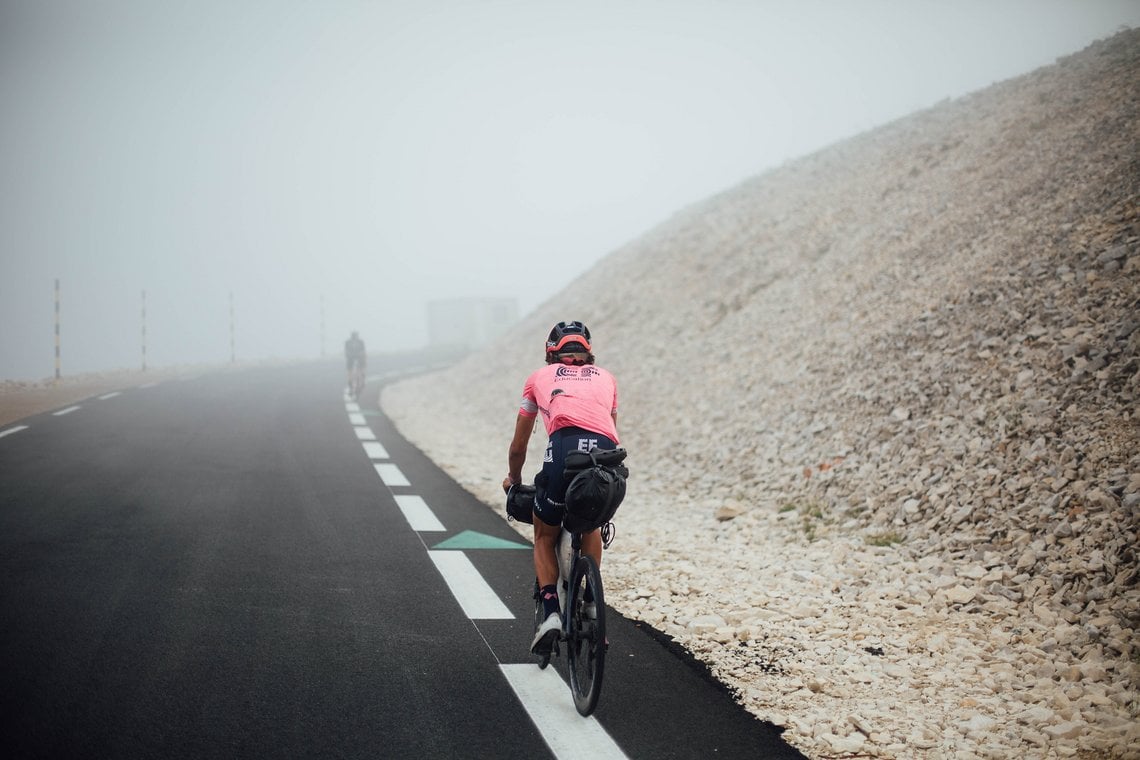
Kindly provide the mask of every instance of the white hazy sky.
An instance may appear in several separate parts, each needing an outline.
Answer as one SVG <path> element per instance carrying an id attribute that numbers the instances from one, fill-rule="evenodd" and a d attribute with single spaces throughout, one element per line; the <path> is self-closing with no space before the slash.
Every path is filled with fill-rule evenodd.
<path id="1" fill-rule="evenodd" d="M 373 352 L 426 344 L 426 303 L 438 297 L 511 296 L 525 314 L 604 256 L 691 204 L 783 162 L 930 105 L 1037 68 L 1128 26 L 1140 26 L 1140 3 L 1133 0 L 795 0 L 581 0 L 571 3 L 540 0 L 195 0 L 0 0 L 0 379 L 43 379 L 54 372 L 54 280 L 61 279 L 61 354 L 64 374 L 141 365 L 142 291 L 146 290 L 148 365 L 230 359 L 230 293 L 238 359 L 337 355 L 349 330 L 358 329 Z"/>

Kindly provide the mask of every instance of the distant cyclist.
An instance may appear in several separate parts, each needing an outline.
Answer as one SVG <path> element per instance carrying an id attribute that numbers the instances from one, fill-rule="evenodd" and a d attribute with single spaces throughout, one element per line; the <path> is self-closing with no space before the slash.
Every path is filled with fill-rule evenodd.
<path id="1" fill-rule="evenodd" d="M 348 382 L 348 388 L 354 393 L 358 391 L 356 380 L 355 370 L 359 371 L 361 378 L 365 372 L 367 360 L 365 344 L 356 331 L 352 331 L 350 338 L 345 343 L 345 353 Z"/>
<path id="2" fill-rule="evenodd" d="M 541 413 L 549 439 L 544 458 L 542 474 L 545 479 L 545 492 L 539 489 L 534 508 L 534 565 L 545 615 L 532 643 L 531 652 L 541 654 L 550 651 L 559 634 L 561 622 L 557 592 L 558 565 L 556 547 L 566 509 L 564 501 L 567 484 L 563 478 L 565 454 L 573 450 L 612 449 L 617 447 L 617 383 L 612 374 L 594 364 L 589 331 L 581 321 L 558 322 L 549 333 L 545 352 L 546 366 L 535 371 L 526 380 L 508 456 L 509 473 L 503 482 L 504 491 L 520 481 L 536 416 Z M 582 535 L 582 549 L 601 566 L 602 542 L 598 529 Z"/>

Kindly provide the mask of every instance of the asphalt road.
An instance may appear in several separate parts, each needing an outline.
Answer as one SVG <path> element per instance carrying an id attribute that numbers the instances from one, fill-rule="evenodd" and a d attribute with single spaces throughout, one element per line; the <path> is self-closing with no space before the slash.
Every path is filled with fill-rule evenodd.
<path id="1" fill-rule="evenodd" d="M 0 428 L 0 729 L 5 757 L 430 758 L 799 758 L 773 727 L 753 718 L 700 666 L 656 632 L 610 611 L 607 671 L 599 708 L 591 719 L 578 717 L 560 677 L 562 662 L 540 672 L 527 652 L 532 620 L 530 545 L 396 432 L 376 406 L 375 377 L 358 407 L 344 401 L 342 366 L 330 363 L 220 373 L 126 389 Z M 488 467 L 500 468 L 510 430 L 488 454 Z"/>

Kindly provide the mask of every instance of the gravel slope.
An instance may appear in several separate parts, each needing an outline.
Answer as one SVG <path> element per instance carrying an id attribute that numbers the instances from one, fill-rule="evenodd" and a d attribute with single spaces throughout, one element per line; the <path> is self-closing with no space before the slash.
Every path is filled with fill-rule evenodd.
<path id="1" fill-rule="evenodd" d="M 544 333 L 558 319 L 583 319 L 595 334 L 598 360 L 620 378 L 622 443 L 630 450 L 631 482 L 604 568 L 611 605 L 672 635 L 712 668 L 755 715 L 787 727 L 786 737 L 811 757 L 1140 757 L 1137 550 L 1140 480 L 1140 32 L 1133 29 L 1030 74 L 921 112 L 774 170 L 689 208 L 604 259 L 494 344 L 448 370 L 388 387 L 381 402 L 403 432 L 490 507 L 501 510 L 500 483 L 522 380 L 539 362 Z M 536 434 L 527 470 L 536 470 L 543 441 Z"/>

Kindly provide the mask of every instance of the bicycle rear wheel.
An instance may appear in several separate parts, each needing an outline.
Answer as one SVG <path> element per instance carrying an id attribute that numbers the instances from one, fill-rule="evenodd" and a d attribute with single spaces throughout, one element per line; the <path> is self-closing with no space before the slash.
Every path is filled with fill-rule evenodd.
<path id="1" fill-rule="evenodd" d="M 577 711 L 584 716 L 592 714 L 598 702 L 603 678 L 606 649 L 605 608 L 601 577 L 597 566 L 592 557 L 582 554 L 575 564 L 572 574 L 567 612 L 569 616 L 567 655 L 571 689 Z"/>

